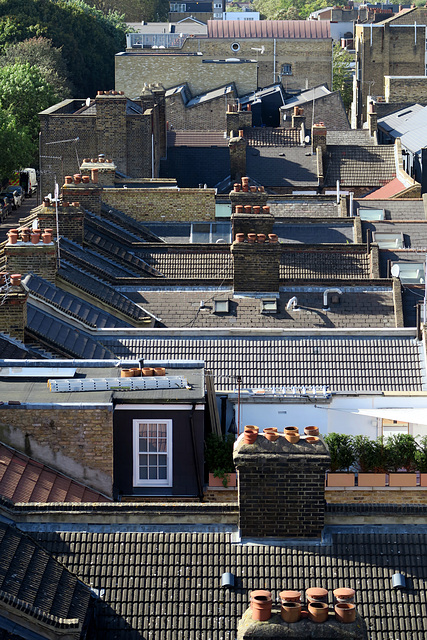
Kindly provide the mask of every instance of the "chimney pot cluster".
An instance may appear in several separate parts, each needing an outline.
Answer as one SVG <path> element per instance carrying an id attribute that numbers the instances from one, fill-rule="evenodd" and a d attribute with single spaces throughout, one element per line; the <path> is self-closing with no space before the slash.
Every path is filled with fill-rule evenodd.
<path id="1" fill-rule="evenodd" d="M 303 617 L 315 623 L 325 623 L 329 618 L 330 611 L 328 603 L 328 590 L 321 587 L 310 587 L 305 592 L 307 604 L 305 609 L 301 603 L 301 592 L 292 590 L 285 590 L 279 593 L 279 597 L 281 605 L 281 618 L 288 623 L 298 622 Z M 344 624 L 354 623 L 356 617 L 356 609 L 354 603 L 355 590 L 347 587 L 334 589 L 334 605 L 335 619 Z M 250 592 L 250 605 L 252 620 L 266 622 L 271 618 L 272 613 L 273 601 L 271 592 L 266 590 L 258 590 Z M 343 593 L 346 598 L 343 600 Z"/>
<path id="2" fill-rule="evenodd" d="M 237 182 L 233 184 L 233 188 L 234 192 L 240 192 L 241 189 L 244 192 L 250 192 L 254 193 L 258 192 L 262 193 L 264 192 L 264 188 L 263 186 L 257 187 L 255 185 L 249 186 L 249 178 L 247 177 L 242 177 L 241 180 L 241 184 Z"/>
<path id="3" fill-rule="evenodd" d="M 10 285 L 13 286 L 18 286 L 21 284 L 21 280 L 22 278 L 21 274 L 10 274 Z M 0 286 L 2 286 L 6 284 L 8 279 L 9 273 L 10 272 L 0 272 Z"/>
<path id="4" fill-rule="evenodd" d="M 236 205 L 235 209 L 235 213 L 238 214 L 243 214 L 241 213 L 249 214 L 253 214 L 251 213 L 257 214 L 261 213 L 261 207 L 257 205 L 253 206 L 249 205 Z M 266 205 L 262 207 L 262 212 L 266 214 L 270 214 L 270 206 Z"/>
<path id="5" fill-rule="evenodd" d="M 97 90 L 97 97 L 106 96 L 123 96 L 124 94 L 124 92 L 122 91 L 118 91 L 114 90 L 106 91 L 99 90 L 98 92 Z"/>
<path id="6" fill-rule="evenodd" d="M 52 241 L 52 237 L 53 229 L 49 228 L 45 228 L 44 233 L 39 229 L 33 229 L 24 227 L 19 230 L 17 229 L 11 229 L 8 233 L 8 244 L 18 244 L 18 239 L 20 240 L 19 245 L 24 244 L 31 244 L 35 245 L 39 244 L 41 240 L 45 244 L 50 244 Z"/>
<path id="7" fill-rule="evenodd" d="M 246 237 L 244 233 L 235 233 L 235 242 L 240 243 L 245 242 L 245 238 L 247 238 L 248 243 L 251 244 L 257 243 L 261 244 L 266 243 L 267 238 L 265 234 L 259 233 L 260 234 L 252 233 L 248 233 Z M 268 234 L 268 243 L 273 244 L 278 244 L 278 236 L 275 234 Z"/>

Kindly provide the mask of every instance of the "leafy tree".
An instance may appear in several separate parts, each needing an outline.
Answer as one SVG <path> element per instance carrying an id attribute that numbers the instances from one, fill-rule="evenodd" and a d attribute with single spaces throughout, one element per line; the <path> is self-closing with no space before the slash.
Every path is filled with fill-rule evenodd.
<path id="1" fill-rule="evenodd" d="M 32 153 L 31 140 L 26 128 L 21 127 L 17 122 L 15 116 L 0 108 L 0 147 L 3 151 L 0 155 L 0 176 L 1 182 L 9 178 L 14 169 L 20 166 L 25 166 Z"/>
<path id="2" fill-rule="evenodd" d="M 62 99 L 69 98 L 72 94 L 72 90 L 67 79 L 67 69 L 63 59 L 61 50 L 52 46 L 52 41 L 46 38 L 40 37 L 36 37 L 16 43 L 8 47 L 0 58 L 0 66 L 12 65 L 16 63 L 24 63 L 28 62 L 31 66 L 36 66 L 53 89 L 56 95 Z"/>
<path id="3" fill-rule="evenodd" d="M 7 47 L 27 39 L 42 37 L 50 39 L 54 48 L 61 49 L 64 62 L 66 66 L 68 79 L 75 88 L 77 97 L 95 96 L 97 90 L 111 89 L 114 85 L 114 55 L 125 48 L 125 36 L 126 26 L 122 17 L 116 11 L 106 14 L 80 0 L 0 0 L 0 51 L 4 52 Z"/>
<path id="4" fill-rule="evenodd" d="M 353 61 L 353 57 L 348 52 L 341 48 L 340 43 L 334 43 L 333 48 L 333 78 L 332 87 L 334 91 L 340 91 L 343 101 L 345 109 L 348 110 L 352 101 L 352 72 L 351 65 Z"/>
<path id="5" fill-rule="evenodd" d="M 304 19 L 309 16 L 312 12 L 326 7 L 330 5 L 327 0 L 255 0 L 254 5 L 255 10 L 259 11 L 263 19 Z M 342 0 L 336 4 L 345 4 L 344 0 Z"/>
<path id="6" fill-rule="evenodd" d="M 132 6 L 129 11 L 133 15 L 138 15 L 138 20 L 151 21 L 166 21 L 168 17 L 169 5 L 169 0 L 133 0 Z M 123 3 L 119 0 L 87 0 L 87 3 L 105 13 L 123 10 Z M 128 21 L 134 21 L 129 15 Z"/>

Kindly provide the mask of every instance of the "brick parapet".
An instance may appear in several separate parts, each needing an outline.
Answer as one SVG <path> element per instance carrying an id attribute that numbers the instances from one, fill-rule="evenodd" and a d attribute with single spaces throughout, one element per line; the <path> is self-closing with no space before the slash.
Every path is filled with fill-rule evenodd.
<path id="1" fill-rule="evenodd" d="M 60 408 L 50 407 L 45 409 L 33 408 L 29 405 L 0 408 L 0 440 L 31 457 L 58 470 L 74 479 L 102 492 L 112 497 L 113 471 L 113 417 L 112 408 Z"/>
<path id="2" fill-rule="evenodd" d="M 233 284 L 235 292 L 270 292 L 279 293 L 279 271 L 281 250 L 279 244 L 261 243 L 234 242 L 231 246 L 231 251 L 233 260 L 234 282 Z"/>
<path id="3" fill-rule="evenodd" d="M 0 300 L 1 303 L 0 308 L 0 333 L 5 333 L 24 342 L 25 329 L 27 322 L 27 307 L 28 291 L 21 285 L 12 285 L 4 298 L 2 293 Z"/>
<path id="4" fill-rule="evenodd" d="M 264 436 L 259 435 L 254 444 L 248 445 L 241 441 L 236 443 L 233 457 L 238 473 L 239 525 L 241 537 L 272 538 L 276 537 L 305 538 L 320 538 L 324 524 L 325 512 L 325 473 L 330 463 L 330 456 L 326 446 L 321 438 L 315 443 L 309 443 L 303 438 L 296 444 L 289 443 L 282 434 L 276 442 L 269 442 Z"/>
<path id="5" fill-rule="evenodd" d="M 55 242 L 47 244 L 40 242 L 37 244 L 19 241 L 15 244 L 5 244 L 4 253 L 6 260 L 6 270 L 12 273 L 18 273 L 24 275 L 32 273 L 41 277 L 51 282 L 55 282 L 57 267 L 57 248 Z"/>

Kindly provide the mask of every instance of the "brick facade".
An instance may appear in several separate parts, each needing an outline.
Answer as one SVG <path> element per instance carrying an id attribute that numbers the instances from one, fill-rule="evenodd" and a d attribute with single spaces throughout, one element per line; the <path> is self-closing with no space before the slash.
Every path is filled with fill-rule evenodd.
<path id="1" fill-rule="evenodd" d="M 164 189 L 160 188 L 154 189 L 143 189 L 135 188 L 123 189 L 105 188 L 102 193 L 102 199 L 106 204 L 118 209 L 140 221 L 159 221 L 163 222 L 174 221 L 215 221 L 215 189 Z"/>
<path id="2" fill-rule="evenodd" d="M 38 275 L 47 280 L 54 283 L 57 270 L 57 248 L 56 243 L 52 242 L 48 244 L 40 242 L 36 245 L 29 242 L 18 241 L 16 244 L 5 244 L 4 253 L 6 260 L 6 270 L 12 273 L 18 273 L 24 275 L 31 273 Z"/>
<path id="3" fill-rule="evenodd" d="M 418 103 L 427 103 L 427 77 L 423 76 L 411 77 L 407 77 L 385 76 L 384 81 L 384 94 L 386 102 L 397 103 L 405 103 L 410 95 L 411 98 L 411 104 Z"/>
<path id="4" fill-rule="evenodd" d="M 328 131 L 341 131 L 350 129 L 350 125 L 346 113 L 341 96 L 340 92 L 338 91 L 315 99 L 314 106 L 314 122 L 324 122 Z M 293 107 L 288 107 L 284 106 L 279 110 L 282 116 L 280 125 L 289 128 L 294 125 L 292 119 Z M 302 105 L 304 110 L 306 128 L 310 128 L 313 120 L 313 102 L 309 101 Z M 308 91 L 306 96 L 311 97 Z M 286 114 L 286 120 L 282 118 Z"/>
<path id="5" fill-rule="evenodd" d="M 330 456 L 322 438 L 315 444 L 309 444 L 303 438 L 296 444 L 291 444 L 282 436 L 275 442 L 270 442 L 260 434 L 254 444 L 248 445 L 241 441 L 235 446 L 234 461 L 238 472 L 239 526 L 241 536 L 261 538 L 277 537 L 300 538 L 320 538 L 324 524 L 325 506 L 325 472 L 330 462 Z"/>
<path id="6" fill-rule="evenodd" d="M 11 286 L 6 296 L 0 295 L 0 304 L 0 333 L 5 333 L 24 342 L 24 334 L 27 321 L 27 307 L 28 291 L 20 284 Z"/>
<path id="7" fill-rule="evenodd" d="M 31 405 L 11 406 L 0 407 L 0 441 L 23 452 L 27 455 L 64 473 L 72 478 L 112 497 L 113 471 L 113 414 L 111 408 L 31 408 Z"/>

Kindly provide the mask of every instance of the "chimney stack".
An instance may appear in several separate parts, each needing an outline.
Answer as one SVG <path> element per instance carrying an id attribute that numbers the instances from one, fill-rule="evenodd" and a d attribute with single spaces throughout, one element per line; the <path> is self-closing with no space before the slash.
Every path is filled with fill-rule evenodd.
<path id="1" fill-rule="evenodd" d="M 53 283 L 54 284 L 57 270 L 57 247 L 52 236 L 53 228 L 45 228 L 43 233 L 41 229 L 34 229 L 23 227 L 19 231 L 16 229 L 11 229 L 8 233 L 8 241 L 4 248 L 4 253 L 6 260 L 6 268 L 9 273 L 19 273 L 25 275 L 31 272 Z"/>
<path id="2" fill-rule="evenodd" d="M 275 439 L 270 439 L 270 434 L 260 434 L 254 439 L 251 431 L 251 439 L 244 435 L 236 442 L 233 457 L 238 473 L 239 525 L 241 538 L 320 538 L 324 525 L 325 503 L 325 473 L 330 463 L 329 452 L 321 436 L 299 436 L 298 429 L 288 427 L 283 434 L 274 434 Z"/>
<path id="3" fill-rule="evenodd" d="M 236 137 L 233 132 L 229 140 L 230 165 L 231 179 L 233 181 L 240 181 L 241 177 L 246 175 L 246 159 L 247 141 L 243 136 L 243 132 L 241 129 Z"/>
<path id="4" fill-rule="evenodd" d="M 313 125 L 312 134 L 312 152 L 315 154 L 318 147 L 320 147 L 322 154 L 325 154 L 327 146 L 326 141 L 327 130 L 323 122 L 321 122 Z"/>
<path id="5" fill-rule="evenodd" d="M 14 338 L 16 338 L 23 342 L 24 338 L 25 328 L 27 324 L 27 307 L 28 291 L 22 283 L 20 274 L 11 274 L 7 272 L 1 272 L 0 277 L 0 332 L 7 334 Z"/>

